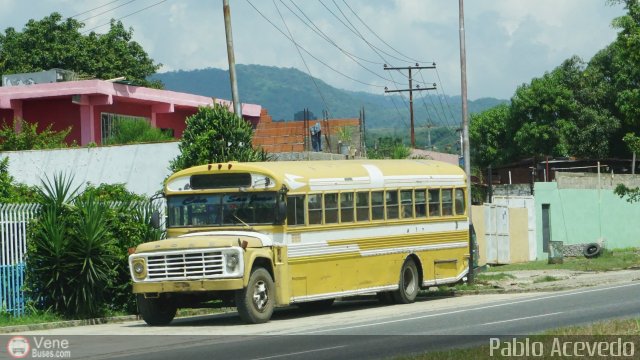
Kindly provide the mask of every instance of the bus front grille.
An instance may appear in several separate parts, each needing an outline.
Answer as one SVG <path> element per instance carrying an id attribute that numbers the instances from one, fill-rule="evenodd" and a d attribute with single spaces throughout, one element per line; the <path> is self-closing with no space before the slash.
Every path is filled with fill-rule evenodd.
<path id="1" fill-rule="evenodd" d="M 211 278 L 219 277 L 224 274 L 224 261 L 222 251 L 203 251 L 201 252 L 177 253 L 158 255 L 151 255 L 147 257 L 148 275 L 147 280 L 169 280 L 188 279 Z"/>

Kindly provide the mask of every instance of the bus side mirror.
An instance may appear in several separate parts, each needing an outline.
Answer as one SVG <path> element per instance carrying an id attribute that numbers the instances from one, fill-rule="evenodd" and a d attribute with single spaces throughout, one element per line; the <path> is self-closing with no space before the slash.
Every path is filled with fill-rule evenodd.
<path id="1" fill-rule="evenodd" d="M 283 201 L 278 201 L 277 209 L 275 219 L 275 223 L 278 224 L 283 224 L 286 217 L 287 210 L 286 203 Z"/>
<path id="2" fill-rule="evenodd" d="M 151 226 L 156 229 L 159 229 L 160 227 L 160 214 L 158 210 L 154 210 L 151 214 L 150 221 Z"/>

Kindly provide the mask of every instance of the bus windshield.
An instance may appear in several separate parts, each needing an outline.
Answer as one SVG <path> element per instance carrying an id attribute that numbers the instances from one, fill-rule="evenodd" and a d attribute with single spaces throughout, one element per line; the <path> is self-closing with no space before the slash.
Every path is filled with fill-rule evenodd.
<path id="1" fill-rule="evenodd" d="M 197 194 L 189 195 L 176 195 L 167 197 L 168 211 L 168 227 L 189 227 L 220 226 L 273 224 L 275 221 L 277 192 L 239 192 L 237 193 Z"/>

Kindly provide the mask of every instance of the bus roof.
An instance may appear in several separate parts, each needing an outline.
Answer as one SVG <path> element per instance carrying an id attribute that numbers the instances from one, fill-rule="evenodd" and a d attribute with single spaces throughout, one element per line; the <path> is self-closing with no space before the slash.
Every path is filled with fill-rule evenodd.
<path id="1" fill-rule="evenodd" d="M 397 160 L 374 160 L 362 159 L 356 160 L 287 161 L 259 162 L 242 163 L 238 162 L 218 163 L 194 167 L 177 172 L 168 179 L 167 183 L 195 175 L 223 173 L 238 173 L 245 172 L 262 174 L 271 178 L 278 188 L 282 183 L 290 190 L 296 191 L 333 190 L 364 188 L 407 187 L 418 186 L 422 184 L 428 184 L 432 186 L 464 186 L 466 178 L 465 173 L 460 167 L 439 161 L 411 159 Z"/>

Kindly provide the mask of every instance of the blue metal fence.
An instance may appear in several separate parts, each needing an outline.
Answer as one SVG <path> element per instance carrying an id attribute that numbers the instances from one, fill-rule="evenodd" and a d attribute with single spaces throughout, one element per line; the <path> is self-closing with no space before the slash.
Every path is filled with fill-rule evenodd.
<path id="1" fill-rule="evenodd" d="M 15 316 L 19 316 L 25 313 L 24 276 L 25 271 L 24 257 L 26 250 L 26 230 L 28 222 L 34 217 L 39 206 L 35 204 L 0 204 L 0 311 L 8 312 Z"/>

